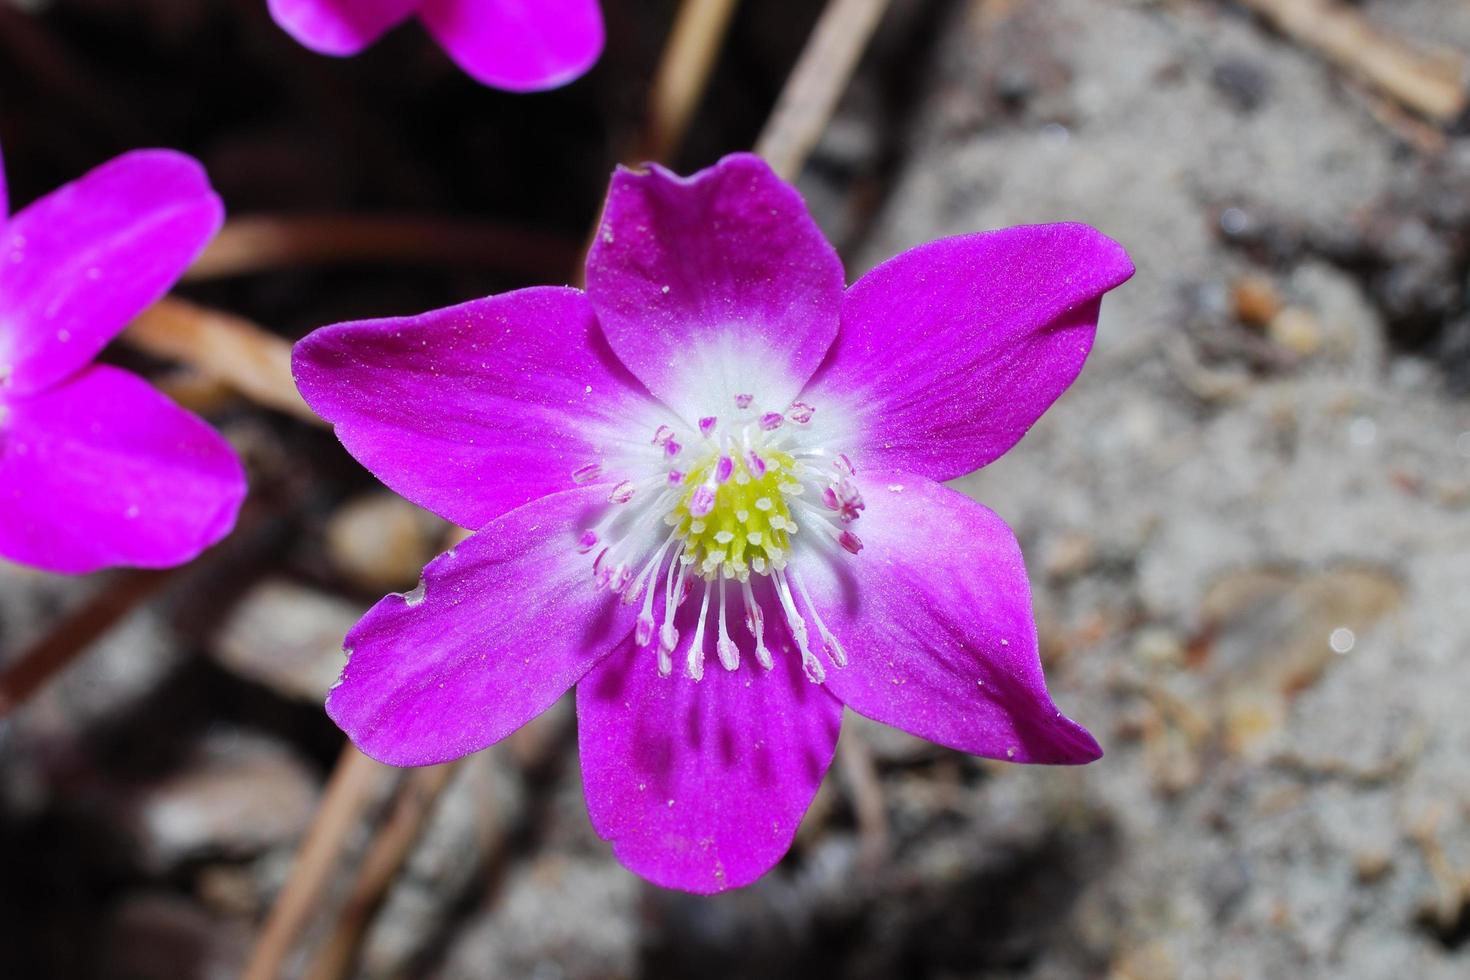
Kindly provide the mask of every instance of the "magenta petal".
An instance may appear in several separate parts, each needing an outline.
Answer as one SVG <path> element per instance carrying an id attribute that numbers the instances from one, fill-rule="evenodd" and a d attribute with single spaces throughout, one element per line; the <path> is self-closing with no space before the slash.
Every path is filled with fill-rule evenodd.
<path id="1" fill-rule="evenodd" d="M 594 583 L 590 560 L 576 551 L 578 537 L 604 508 L 609 487 L 597 485 L 544 497 L 498 519 L 426 567 L 420 589 L 408 595 L 389 595 L 374 606 L 346 637 L 347 665 L 327 701 L 327 712 L 365 753 L 387 764 L 405 766 L 433 764 L 457 758 L 495 743 L 546 709 L 628 634 L 636 610 Z"/>
<path id="2" fill-rule="evenodd" d="M 880 265 L 854 284 L 843 299 L 841 331 L 831 353 L 802 399 L 817 405 L 834 404 L 839 412 L 818 413 L 818 424 L 844 414 L 850 419 L 852 455 L 860 466 L 905 469 L 938 480 L 955 478 L 979 468 L 1007 451 L 1075 379 L 1091 348 L 1101 296 L 1133 275 L 1133 266 L 1121 245 L 1080 223 L 1020 227 L 940 240 L 910 250 Z"/>
<path id="3" fill-rule="evenodd" d="M 110 366 L 93 366 L 58 386 L 32 396 L 0 401 L 0 556 L 58 573 L 82 573 L 110 566 L 169 567 L 189 560 L 230 532 L 246 490 L 243 469 L 231 448 L 217 433 L 136 376 Z"/>
<path id="4" fill-rule="evenodd" d="M 865 546 L 855 557 L 836 551 L 828 560 L 802 561 L 799 572 L 808 586 L 815 609 L 846 650 L 849 666 L 828 668 L 826 684 L 835 696 L 862 715 L 967 753 L 1020 762 L 1061 764 L 1088 763 L 1102 754 L 1088 731 L 1062 715 L 1047 693 L 1039 657 L 1029 587 L 1021 553 L 1012 532 L 993 512 L 962 495 L 914 474 L 863 474 L 856 478 L 867 506 L 854 528 Z"/>
<path id="5" fill-rule="evenodd" d="M 528 501 L 573 486 L 572 473 L 588 465 L 603 464 L 607 478 L 617 474 L 626 447 L 656 453 L 649 440 L 664 417 L 661 409 L 608 349 L 583 294 L 568 288 L 540 286 L 410 317 L 340 324 L 315 331 L 295 346 L 292 373 L 311 408 L 336 426 L 337 435 L 352 454 L 394 491 L 456 523 L 473 529 Z"/>
<path id="6" fill-rule="evenodd" d="M 128 152 L 23 209 L 0 232 L 0 384 L 9 370 L 9 392 L 33 392 L 57 382 L 87 363 L 140 312 L 164 294 L 214 235 L 223 220 L 223 209 L 201 166 L 194 159 L 168 150 Z"/>
<path id="7" fill-rule="evenodd" d="M 758 407 L 783 412 L 821 361 L 836 334 L 843 281 L 842 265 L 794 189 L 779 179 L 759 157 L 737 153 L 686 179 L 654 165 L 644 174 L 620 168 L 614 176 L 596 239 L 587 261 L 588 294 L 614 351 L 650 390 L 691 422 L 710 405 L 730 404 L 737 394 L 753 394 Z"/>
<path id="8" fill-rule="evenodd" d="M 514 91 L 531 91 L 559 87 L 583 75 L 596 61 L 605 43 L 603 23 L 598 0 L 425 0 L 419 14 L 427 29 L 465 72 L 483 84 Z"/>
<path id="9" fill-rule="evenodd" d="M 626 867 L 655 883 L 704 895 L 746 885 L 767 871 L 785 854 L 834 754 L 841 718 L 841 704 L 802 674 L 799 657 L 778 653 L 773 671 L 762 670 L 749 655 L 733 673 L 712 661 L 698 683 L 681 674 L 659 677 L 651 649 L 634 654 L 631 641 L 593 670 L 577 688 L 579 743 L 587 805 L 593 825 Z"/>
<path id="10" fill-rule="evenodd" d="M 343 56 L 356 54 L 374 42 L 388 30 L 405 19 L 420 6 L 422 0 L 268 0 L 270 13 L 277 23 L 301 44 L 321 54 Z"/>

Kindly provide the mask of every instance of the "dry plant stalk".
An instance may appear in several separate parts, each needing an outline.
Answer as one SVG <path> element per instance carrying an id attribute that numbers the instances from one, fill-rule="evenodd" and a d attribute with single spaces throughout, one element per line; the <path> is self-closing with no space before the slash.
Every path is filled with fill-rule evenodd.
<path id="1" fill-rule="evenodd" d="M 1242 0 L 1243 4 L 1261 15 L 1282 33 L 1311 48 L 1341 68 L 1364 79 L 1410 109 L 1444 126 L 1458 119 L 1467 110 L 1466 75 L 1469 66 L 1463 56 L 1447 51 L 1428 54 L 1376 29 L 1359 12 L 1335 0 Z"/>
<path id="2" fill-rule="evenodd" d="M 331 933 L 306 975 L 309 980 L 328 980 L 348 974 L 356 958 L 358 948 L 380 909 L 389 887 L 401 871 L 430 816 L 439 797 L 459 770 L 462 760 L 451 763 L 414 770 L 406 778 L 394 802 L 391 814 L 376 834 L 370 847 L 360 863 L 358 873 L 343 907 L 339 910 Z"/>
<path id="3" fill-rule="evenodd" d="M 158 591 L 171 577 L 172 571 L 136 570 L 122 573 L 32 646 L 17 656 L 0 674 L 0 720 L 23 702 L 48 680 L 67 666 L 93 642 L 146 599 Z"/>
<path id="4" fill-rule="evenodd" d="M 888 0 L 830 0 L 800 56 L 754 149 L 784 179 L 791 181 L 799 173 L 822 134 L 888 4 Z"/>
<path id="5" fill-rule="evenodd" d="M 706 87 L 738 0 L 683 0 L 653 82 L 642 137 L 633 156 L 635 162 L 646 160 L 667 161 L 681 144 L 690 122 Z"/>
<path id="6" fill-rule="evenodd" d="M 357 824 L 374 788 L 386 773 L 386 767 L 370 759 L 348 742 L 340 756 L 323 794 L 321 803 L 306 837 L 298 852 L 290 877 L 276 901 L 252 951 L 250 959 L 242 976 L 243 980 L 273 980 L 280 975 L 281 968 L 302 926 L 320 901 L 346 836 Z"/>
<path id="7" fill-rule="evenodd" d="M 180 361 L 222 381 L 261 404 L 318 424 L 322 424 L 298 393 L 291 374 L 291 344 L 240 316 L 209 309 L 169 296 L 144 312 L 123 334 L 123 339 L 135 348 L 158 357 Z"/>
<path id="8" fill-rule="evenodd" d="M 539 230 L 504 227 L 481 222 L 404 216 L 368 216 L 345 214 L 263 215 L 231 219 L 186 273 L 185 280 L 200 280 L 255 273 L 300 265 L 360 261 L 384 263 L 491 268 L 534 281 L 553 279 L 577 259 L 579 243 L 567 237 Z"/>

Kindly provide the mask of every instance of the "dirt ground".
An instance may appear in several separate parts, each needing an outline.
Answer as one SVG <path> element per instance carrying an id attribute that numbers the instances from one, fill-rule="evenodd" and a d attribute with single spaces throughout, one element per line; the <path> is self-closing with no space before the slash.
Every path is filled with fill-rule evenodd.
<path id="1" fill-rule="evenodd" d="M 587 824 L 565 702 L 523 740 L 493 747 L 460 770 L 366 937 L 357 972 L 364 977 L 1323 978 L 1470 976 L 1470 390 L 1470 134 L 1424 123 L 1233 4 L 1208 0 L 897 2 L 799 185 L 855 275 L 900 250 L 940 236 L 1018 223 L 1081 219 L 1126 244 L 1139 274 L 1106 301 L 1096 349 L 1080 380 L 1012 453 L 957 485 L 1011 522 L 1026 552 L 1053 695 L 1104 744 L 1103 760 L 1075 771 L 981 763 L 849 716 L 850 739 L 785 863 L 754 887 L 708 900 L 661 891 L 624 872 Z M 22 977 L 233 977 L 286 874 L 340 743 L 319 705 L 341 662 L 340 637 L 378 593 L 411 585 L 446 529 L 374 487 L 325 433 L 228 399 L 213 414 L 249 461 L 256 497 L 237 536 L 129 617 L 0 729 L 0 975 Z M 198 151 L 239 210 L 453 209 L 547 230 L 574 244 L 591 215 L 672 5 L 608 14 L 614 49 L 592 82 L 526 105 L 449 78 L 422 37 L 402 37 L 339 71 L 281 42 L 250 4 L 129 3 L 147 22 L 129 37 L 157 68 L 134 78 L 100 40 L 103 4 L 78 0 L 34 16 L 55 51 L 0 66 L 0 134 L 20 202 L 141 138 Z M 294 334 L 333 319 L 422 309 L 530 281 L 492 268 L 290 271 L 193 287 L 189 294 Z M 681 162 L 687 170 L 749 143 L 820 5 L 750 2 Z M 0 566 L 0 664 L 106 585 Z M 1377 29 L 1413 43 L 1470 53 L 1470 5 L 1458 0 L 1365 0 L 1356 6 Z M 252 104 L 226 77 L 249 63 L 280 67 Z M 177 86 L 190 72 L 241 123 L 216 122 Z M 112 103 L 157 96 L 158 119 L 109 114 Z M 88 102 L 75 76 L 129 80 Z M 71 133 L 55 119 L 86 104 L 93 119 Z M 0 37 L 31 17 L 0 8 Z M 166 364 L 137 362 L 188 391 Z M 392 134 L 424 112 L 405 148 Z M 311 137 L 313 110 L 339 121 Z M 327 905 L 348 888 L 349 858 Z M 206 66 L 206 41 L 228 53 Z"/>

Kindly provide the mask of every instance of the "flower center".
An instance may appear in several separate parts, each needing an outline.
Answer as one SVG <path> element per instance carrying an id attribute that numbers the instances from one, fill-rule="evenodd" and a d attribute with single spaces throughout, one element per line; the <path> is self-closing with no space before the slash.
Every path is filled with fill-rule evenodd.
<path id="1" fill-rule="evenodd" d="M 687 654 L 687 675 L 698 681 L 703 676 L 707 635 L 725 669 L 738 668 L 741 647 L 731 635 L 729 607 L 743 605 L 743 622 L 760 666 L 771 670 L 774 661 L 766 642 L 764 601 L 784 621 L 809 679 L 821 683 L 826 669 L 812 648 L 807 619 L 814 625 L 831 663 L 845 666 L 846 653 L 813 606 L 795 560 L 806 551 L 858 555 L 863 544 L 851 529 L 865 507 L 848 457 L 813 443 L 806 428 L 817 409 L 797 401 L 783 413 L 760 410 L 751 395 L 736 395 L 733 416 L 703 418 L 683 432 L 661 424 L 647 443 L 648 467 L 611 487 L 608 512 L 581 536 L 579 551 L 592 556 L 592 572 L 598 585 L 619 594 L 625 603 L 643 602 L 634 637 L 639 648 L 656 643 L 659 673 L 668 676 L 681 637 L 674 618 L 686 599 L 697 592 L 699 611 Z M 602 462 L 581 466 L 571 474 L 578 484 L 606 478 Z M 751 576 L 768 580 L 767 599 L 757 599 Z"/>
<path id="2" fill-rule="evenodd" d="M 743 458 L 713 454 L 689 472 L 682 482 L 688 489 L 666 521 L 684 542 L 684 552 L 692 556 L 700 574 L 709 580 L 720 576 L 746 582 L 751 572 L 762 575 L 785 567 L 790 548 L 790 536 L 798 531 L 786 497 L 800 495 L 805 488 L 793 478 L 798 465 L 792 456 L 779 450 L 748 451 Z"/>

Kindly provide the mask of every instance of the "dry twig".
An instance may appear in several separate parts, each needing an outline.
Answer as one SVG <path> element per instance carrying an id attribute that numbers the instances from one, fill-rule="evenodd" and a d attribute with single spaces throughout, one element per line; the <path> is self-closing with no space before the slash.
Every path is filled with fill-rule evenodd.
<path id="1" fill-rule="evenodd" d="M 376 785 L 385 774 L 385 768 L 367 757 L 349 743 L 345 747 L 328 782 L 315 818 L 300 849 L 286 885 L 278 897 L 252 951 L 250 959 L 242 976 L 244 980 L 276 980 L 293 944 L 324 892 L 346 837 L 356 824 Z"/>
<path id="2" fill-rule="evenodd" d="M 291 374 L 291 344 L 245 319 L 229 313 L 209 309 L 169 296 L 148 309 L 124 332 L 122 340 L 151 355 L 184 362 L 224 382 L 259 403 L 318 424 L 322 424 L 298 393 Z"/>
<path id="3" fill-rule="evenodd" d="M 262 215 L 231 219 L 186 274 L 186 281 L 249 274 L 302 265 L 364 261 L 382 263 L 489 268 L 534 281 L 554 279 L 577 258 L 579 243 L 565 236 L 537 230 L 504 227 L 475 222 L 398 216 L 322 215 Z"/>
<path id="4" fill-rule="evenodd" d="M 887 5 L 889 0 L 830 0 L 785 85 L 754 150 L 788 181 L 798 174 L 823 133 Z"/>
<path id="5" fill-rule="evenodd" d="M 66 667 L 93 642 L 146 599 L 159 590 L 170 579 L 170 571 L 138 570 L 122 573 L 78 609 L 53 628 L 37 643 L 16 657 L 0 674 L 0 718 L 4 718 L 12 709 L 22 703 L 49 679 Z"/>
<path id="6" fill-rule="evenodd" d="M 682 143 L 686 131 L 706 87 L 738 0 L 683 0 L 652 85 L 642 136 L 632 161 L 654 160 L 667 161 Z"/>
<path id="7" fill-rule="evenodd" d="M 1313 49 L 1339 67 L 1368 81 L 1408 108 L 1443 125 L 1457 120 L 1467 109 L 1466 77 L 1467 63 L 1463 56 L 1448 52 L 1426 53 L 1378 30 L 1356 10 L 1334 0 L 1240 0 L 1284 34 Z"/>
<path id="8" fill-rule="evenodd" d="M 406 862 L 441 794 L 459 768 L 459 762 L 417 769 L 409 774 L 399 792 L 388 820 L 379 830 L 362 862 L 348 898 L 338 913 L 333 930 L 306 976 L 311 980 L 329 980 L 349 974 L 362 940 L 374 920 L 388 889 Z"/>

